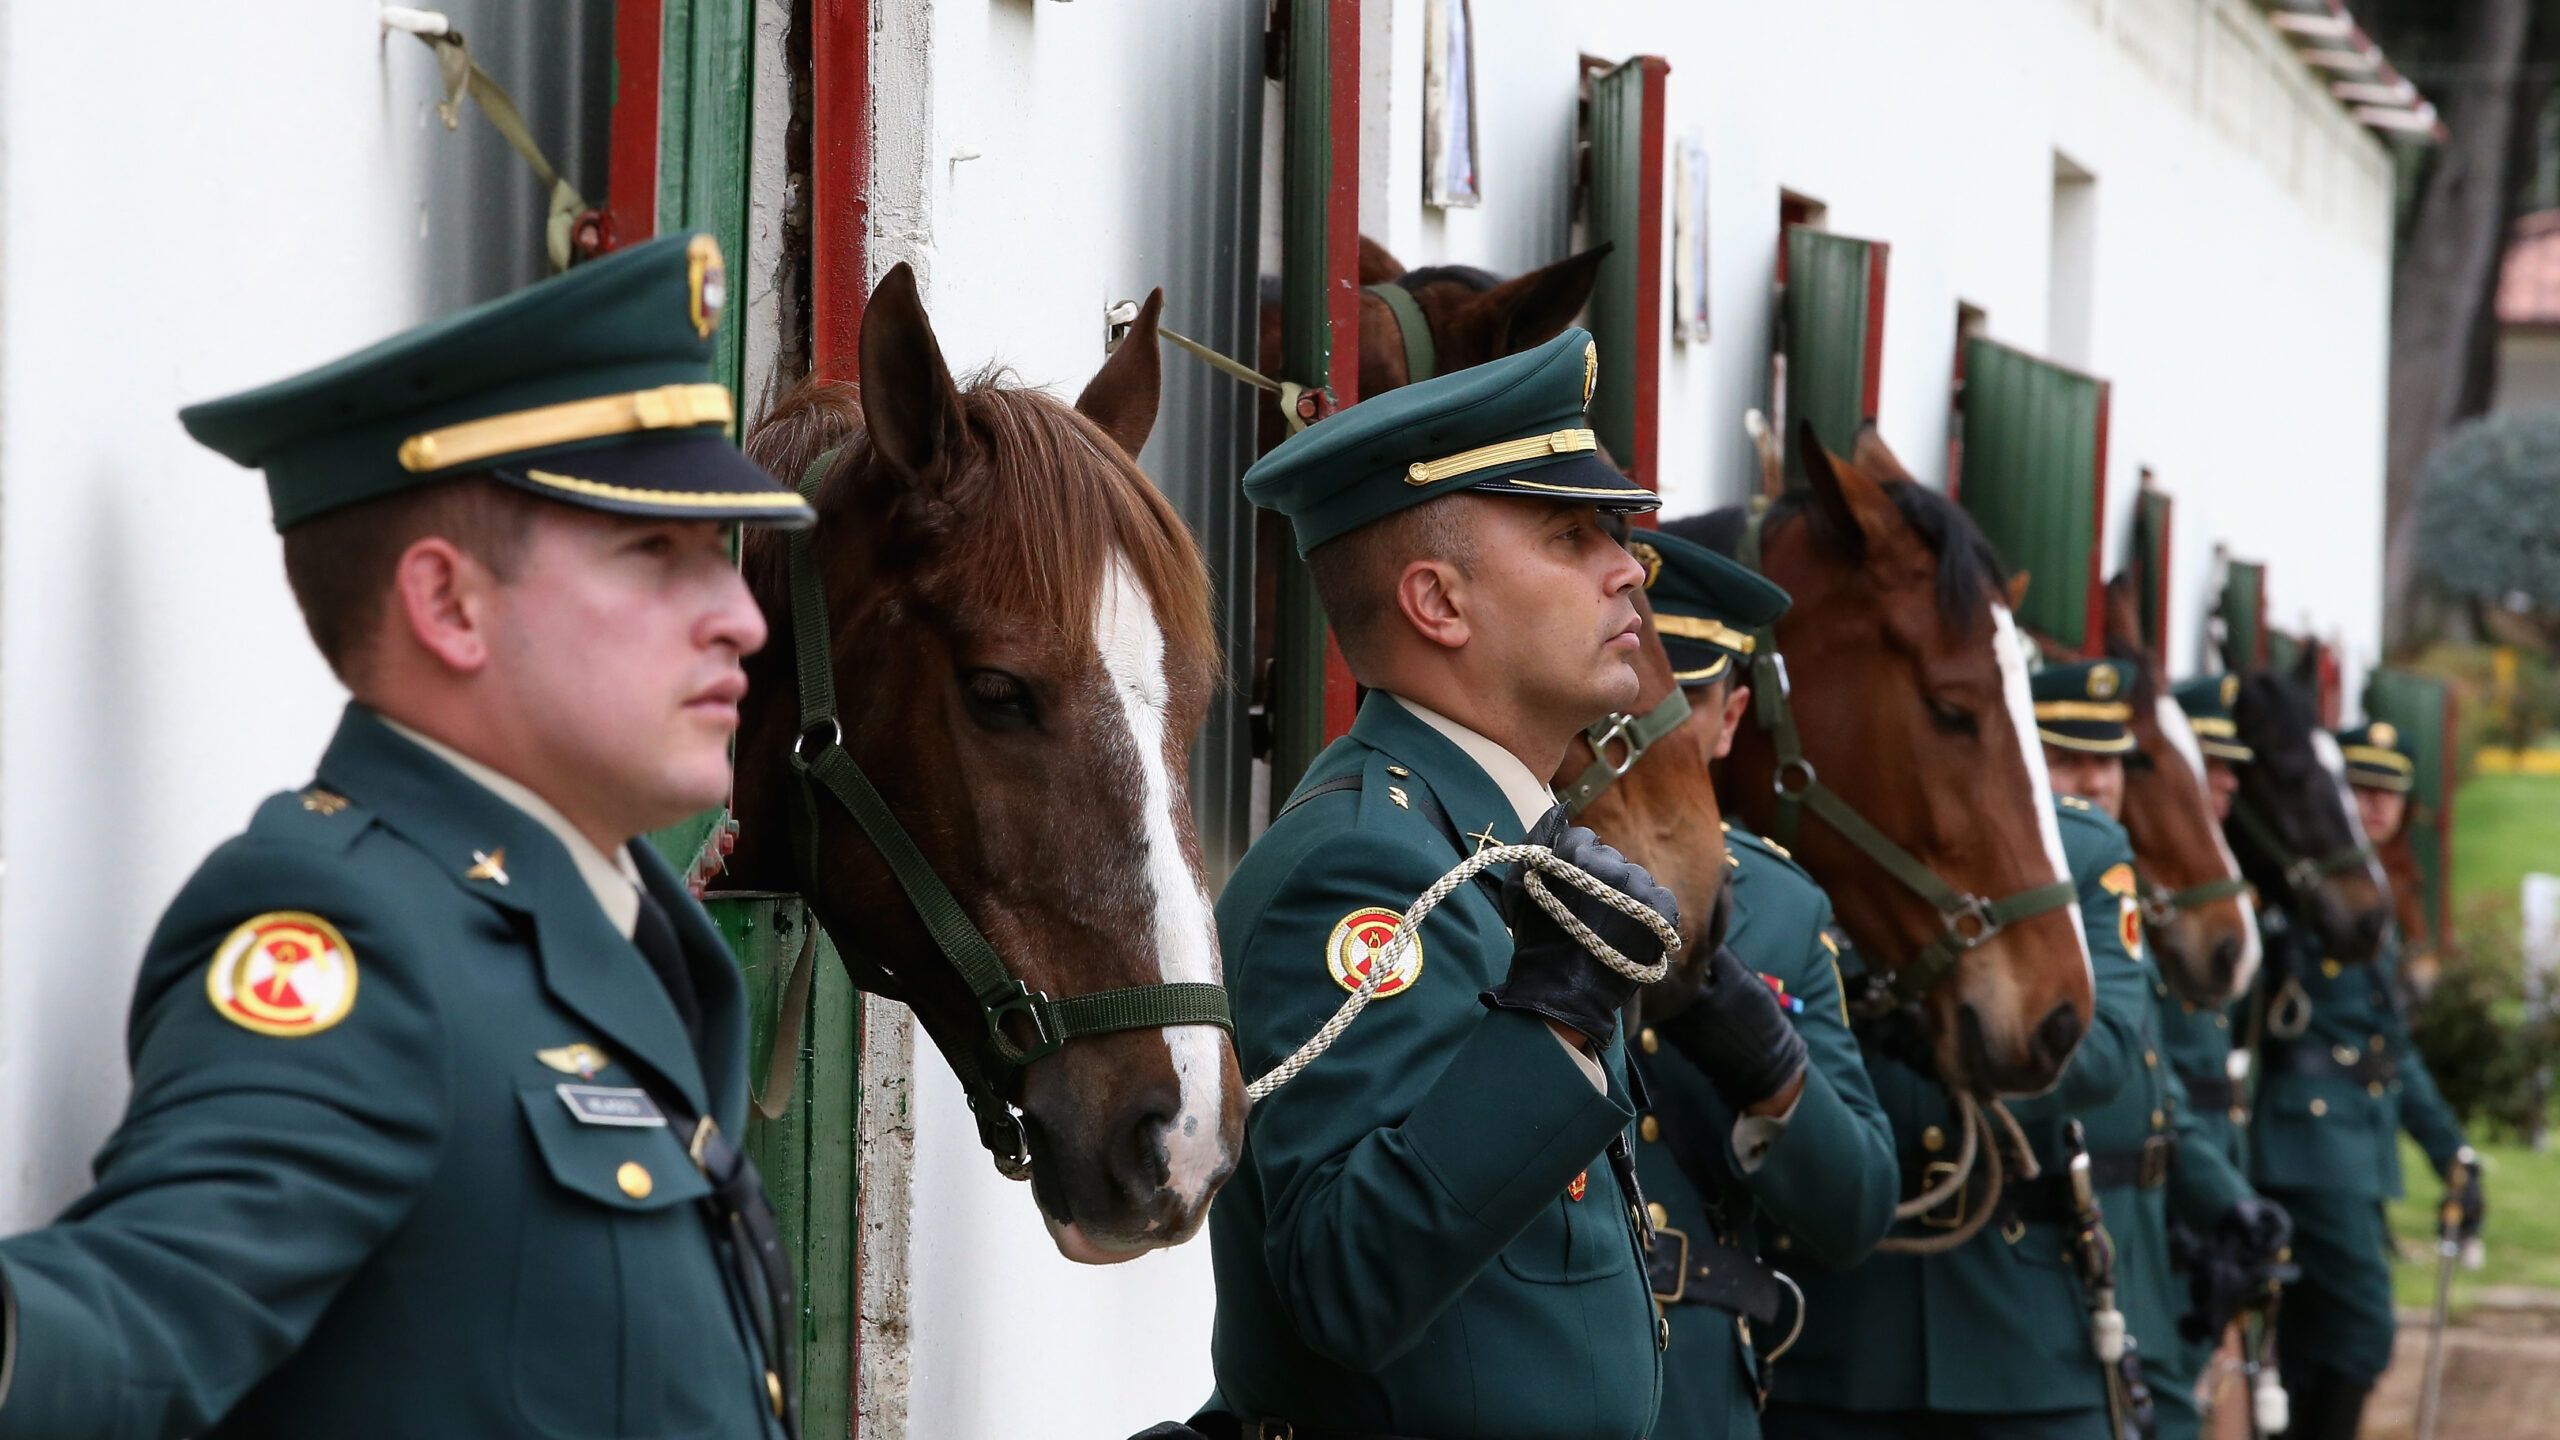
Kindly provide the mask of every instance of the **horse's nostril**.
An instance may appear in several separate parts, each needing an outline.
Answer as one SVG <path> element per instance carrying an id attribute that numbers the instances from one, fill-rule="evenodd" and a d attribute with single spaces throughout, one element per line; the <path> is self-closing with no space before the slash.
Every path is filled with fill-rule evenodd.
<path id="1" fill-rule="evenodd" d="M 2029 1048 L 2037 1060 L 2056 1072 L 2068 1061 L 2081 1037 L 2083 1025 L 2076 1011 L 2066 1003 L 2057 1005 L 2036 1026 L 2030 1037 Z"/>
<path id="2" fill-rule="evenodd" d="M 2240 938 L 2235 935 L 2225 935 L 2216 941 L 2211 954 L 2210 967 L 2211 976 L 2218 985 L 2226 985 L 2236 974 L 2243 948 Z"/>

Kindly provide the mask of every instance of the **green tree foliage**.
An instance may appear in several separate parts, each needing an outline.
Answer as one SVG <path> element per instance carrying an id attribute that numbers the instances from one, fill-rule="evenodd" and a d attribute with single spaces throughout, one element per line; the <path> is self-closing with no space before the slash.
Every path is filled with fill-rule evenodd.
<path id="1" fill-rule="evenodd" d="M 2560 611 L 2560 406 L 2497 413 L 2456 427 L 2426 462 L 2417 517 L 2419 564 L 2426 577 L 2450 594 L 2492 605 L 2513 605 L 2518 598 L 2542 611 Z"/>
<path id="2" fill-rule="evenodd" d="M 2445 1099 L 2473 1133 L 2522 1137 L 2532 1135 L 2542 1104 L 2538 1075 L 2552 1053 L 2551 1022 L 2527 1019 L 2522 1002 L 2522 969 L 2514 907 L 2498 900 L 2464 906 L 2457 950 L 2444 958 L 2433 991 L 2411 1014 L 2412 1037 Z"/>

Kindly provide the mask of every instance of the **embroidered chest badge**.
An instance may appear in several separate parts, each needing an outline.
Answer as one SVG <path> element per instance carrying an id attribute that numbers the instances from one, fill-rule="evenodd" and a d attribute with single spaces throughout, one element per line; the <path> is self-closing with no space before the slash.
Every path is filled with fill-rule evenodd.
<path id="1" fill-rule="evenodd" d="M 352 1010 L 359 982 L 353 951 L 339 931 L 326 920 L 306 912 L 270 912 L 253 918 L 233 930 L 218 946 L 207 971 L 206 990 L 213 1006 L 226 1020 L 259 1034 L 290 1038 L 319 1033 L 339 1023 Z"/>
<path id="2" fill-rule="evenodd" d="M 1325 949 L 1326 966 L 1333 979 L 1346 991 L 1357 991 L 1379 955 L 1387 951 L 1401 921 L 1402 913 L 1378 907 L 1367 907 L 1347 914 L 1333 929 Z M 1393 967 L 1381 980 L 1372 998 L 1384 998 L 1411 989 L 1423 967 L 1424 957 L 1418 935 L 1408 945 L 1395 948 Z"/>

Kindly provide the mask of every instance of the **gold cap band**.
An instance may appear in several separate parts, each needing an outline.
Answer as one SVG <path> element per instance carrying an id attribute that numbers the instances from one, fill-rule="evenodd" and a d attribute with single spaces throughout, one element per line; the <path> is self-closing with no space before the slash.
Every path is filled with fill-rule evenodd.
<path id="1" fill-rule="evenodd" d="M 1420 486 L 1504 464 L 1546 456 L 1597 450 L 1596 434 L 1589 428 L 1574 428 L 1482 447 L 1435 461 L 1413 463 L 1408 467 L 1407 484 Z"/>
<path id="2" fill-rule="evenodd" d="M 1753 653 L 1756 642 L 1754 637 L 1712 619 L 1656 612 L 1654 619 L 1656 628 L 1661 634 L 1710 643 L 1747 655 Z"/>
<path id="3" fill-rule="evenodd" d="M 2121 702 L 2048 701 L 2034 703 L 2033 712 L 2037 720 L 2110 722 L 2121 723 L 2129 721 L 2132 713 L 2129 705 Z"/>
<path id="4" fill-rule="evenodd" d="M 2403 774 L 2414 774 L 2414 765 L 2411 759 L 2395 751 L 2360 745 L 2342 746 L 2343 758 L 2349 763 L 2390 770 Z"/>
<path id="5" fill-rule="evenodd" d="M 2129 733 L 2105 740 L 2095 740 L 2062 734 L 2040 728 L 2039 735 L 2043 743 L 2058 748 L 2083 753 L 2114 755 L 2129 753 L 2135 748 L 2134 740 Z"/>
<path id="6" fill-rule="evenodd" d="M 2191 717 L 2189 719 L 2190 728 L 2200 737 L 2234 737 L 2237 733 L 2236 724 L 2232 719 L 2217 717 Z"/>
<path id="7" fill-rule="evenodd" d="M 642 431 L 734 424 L 734 410 L 728 390 L 717 383 L 692 383 L 590 398 L 473 420 L 410 436 L 396 453 L 402 467 L 413 473 L 441 470 L 512 453 Z"/>

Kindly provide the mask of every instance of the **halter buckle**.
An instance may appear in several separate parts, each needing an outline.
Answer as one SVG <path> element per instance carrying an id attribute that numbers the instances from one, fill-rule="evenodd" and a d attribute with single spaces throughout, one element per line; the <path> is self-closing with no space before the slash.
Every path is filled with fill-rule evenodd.
<path id="1" fill-rule="evenodd" d="M 1967 895 L 1961 899 L 1956 908 L 1942 913 L 1942 923 L 1947 937 L 1961 951 L 1978 947 L 1999 933 L 2005 925 L 1992 914 L 1994 902 L 1977 895 Z M 1968 931 L 1968 924 L 1977 927 Z"/>
<path id="2" fill-rule="evenodd" d="M 2309 895 L 2319 889 L 2324 880 L 2324 873 L 2319 863 L 2307 858 L 2298 858 L 2287 865 L 2284 873 L 2288 885 L 2299 894 Z"/>
<path id="3" fill-rule="evenodd" d="M 1810 761 L 1800 757 L 1780 761 L 1773 774 L 1772 785 L 1776 794 L 1783 799 L 1800 800 L 1814 788 L 1818 781 L 1817 769 Z M 1801 776 L 1801 783 L 1791 789 L 1787 782 L 1791 771 Z"/>
<path id="4" fill-rule="evenodd" d="M 1015 1068 L 1025 1067 L 1063 1047 L 1066 1038 L 1052 1031 L 1050 1023 L 1051 999 L 1043 992 L 1033 990 L 1017 978 L 1008 982 L 1010 989 L 1001 1000 L 985 1005 L 984 1017 L 991 1044 L 999 1058 Z M 1019 1046 L 1005 1030 L 1006 1019 L 1019 1014 L 1029 1023 L 1035 1038 L 1030 1046 Z"/>
<path id="5" fill-rule="evenodd" d="M 2164 886 L 2145 881 L 2138 904 L 2143 921 L 2150 926 L 2164 929 L 2174 921 L 2181 907 L 2177 903 L 2176 893 Z"/>
<path id="6" fill-rule="evenodd" d="M 792 753 L 795 758 L 805 759 L 808 740 L 819 732 L 816 726 L 803 731 L 795 738 Z M 824 723 L 830 732 L 829 745 L 838 747 L 842 744 L 844 733 L 840 718 L 829 716 Z"/>
<path id="7" fill-rule="evenodd" d="M 1609 771 L 1612 778 L 1622 778 L 1640 760 L 1646 749 L 1633 732 L 1639 718 L 1626 713 L 1613 713 L 1586 731 L 1585 737 L 1592 746 L 1595 760 Z M 1612 742 L 1624 746 L 1624 758 L 1613 762 L 1607 754 L 1607 748 Z"/>

